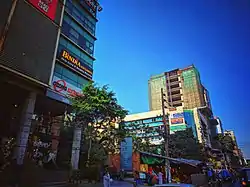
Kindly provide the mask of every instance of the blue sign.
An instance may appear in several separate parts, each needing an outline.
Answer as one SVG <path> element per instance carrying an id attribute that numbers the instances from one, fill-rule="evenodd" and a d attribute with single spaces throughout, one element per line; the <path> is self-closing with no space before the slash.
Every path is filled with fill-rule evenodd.
<path id="1" fill-rule="evenodd" d="M 64 96 L 57 93 L 49 89 L 47 89 L 46 96 L 47 96 L 58 101 L 68 104 L 71 104 L 70 100 Z"/>
<path id="2" fill-rule="evenodd" d="M 173 116 L 173 118 L 184 118 L 184 113 L 174 113 Z"/>
<path id="3" fill-rule="evenodd" d="M 121 149 L 120 156 L 121 162 L 120 160 L 121 168 L 125 171 L 131 171 L 133 170 L 132 163 L 132 156 L 133 152 L 132 137 L 128 137 L 124 139 L 125 140 L 121 142 Z"/>

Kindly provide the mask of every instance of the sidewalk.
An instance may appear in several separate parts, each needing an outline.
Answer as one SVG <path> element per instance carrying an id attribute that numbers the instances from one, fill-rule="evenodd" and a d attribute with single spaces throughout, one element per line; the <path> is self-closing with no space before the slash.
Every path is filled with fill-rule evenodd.
<path id="1" fill-rule="evenodd" d="M 133 187 L 133 184 L 127 182 L 121 181 L 114 181 L 111 183 L 111 187 Z M 81 184 L 77 186 L 79 187 L 103 187 L 103 184 L 102 183 L 98 183 L 96 184 Z"/>

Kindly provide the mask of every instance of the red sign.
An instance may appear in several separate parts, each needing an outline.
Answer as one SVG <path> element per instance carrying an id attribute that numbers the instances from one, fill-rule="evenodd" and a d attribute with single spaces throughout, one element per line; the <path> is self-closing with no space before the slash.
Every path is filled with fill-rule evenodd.
<path id="1" fill-rule="evenodd" d="M 58 0 L 29 0 L 29 2 L 44 14 L 50 18 L 50 19 L 54 21 L 56 13 L 57 6 Z"/>
<path id="2" fill-rule="evenodd" d="M 73 96 L 82 96 L 82 92 L 81 94 L 80 89 L 75 89 L 71 86 L 68 83 L 68 86 L 65 80 L 54 80 L 53 85 L 54 90 L 62 94 Z"/>
<path id="3" fill-rule="evenodd" d="M 171 124 L 180 124 L 184 123 L 184 122 L 183 118 L 172 118 L 171 120 Z"/>

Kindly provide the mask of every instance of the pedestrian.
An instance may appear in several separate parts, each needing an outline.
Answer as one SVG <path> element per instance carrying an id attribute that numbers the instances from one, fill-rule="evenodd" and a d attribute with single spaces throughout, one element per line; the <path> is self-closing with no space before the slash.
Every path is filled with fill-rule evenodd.
<path id="1" fill-rule="evenodd" d="M 160 185 L 163 184 L 163 173 L 160 171 L 158 174 L 158 182 Z"/>
<path id="2" fill-rule="evenodd" d="M 110 172 L 106 171 L 103 177 L 103 181 L 104 187 L 110 187 L 111 178 L 109 173 Z"/>

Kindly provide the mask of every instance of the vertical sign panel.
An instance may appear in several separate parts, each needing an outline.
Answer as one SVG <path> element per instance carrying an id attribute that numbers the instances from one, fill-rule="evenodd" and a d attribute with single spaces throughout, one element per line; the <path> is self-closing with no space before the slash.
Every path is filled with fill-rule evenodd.
<path id="1" fill-rule="evenodd" d="M 50 18 L 50 19 L 54 21 L 56 13 L 57 6 L 58 0 L 29 0 L 29 2 L 44 14 Z"/>
<path id="2" fill-rule="evenodd" d="M 132 169 L 132 151 L 133 153 L 132 146 L 132 137 L 127 137 L 127 139 L 126 137 L 122 143 L 121 141 L 121 169 L 125 170 L 126 171 L 132 171 L 133 167 Z"/>

